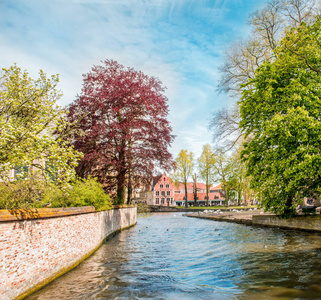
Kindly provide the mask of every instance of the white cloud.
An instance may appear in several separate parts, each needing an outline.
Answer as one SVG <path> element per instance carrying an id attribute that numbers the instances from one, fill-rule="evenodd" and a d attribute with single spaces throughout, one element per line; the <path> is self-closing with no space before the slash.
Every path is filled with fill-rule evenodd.
<path id="1" fill-rule="evenodd" d="M 176 157 L 182 149 L 186 149 L 194 153 L 194 158 L 196 159 L 201 156 L 203 145 L 208 143 L 211 144 L 211 133 L 207 130 L 207 126 L 202 125 L 198 124 L 200 125 L 196 125 L 189 129 L 183 129 L 179 131 L 179 134 L 173 145 L 172 150 L 174 157 Z"/>
<path id="2" fill-rule="evenodd" d="M 231 39 L 245 31 L 246 25 L 230 17 L 232 8 L 256 5 L 261 1 L 253 0 L 244 1 L 238 0 L 138 0 L 134 2 L 127 0 L 83 0 L 19 1 L 0 3 L 0 65 L 6 68 L 15 62 L 24 69 L 28 69 L 32 76 L 36 76 L 39 69 L 43 69 L 48 75 L 59 73 L 61 81 L 60 87 L 64 94 L 61 104 L 69 104 L 81 92 L 82 82 L 82 74 L 89 72 L 92 66 L 106 59 L 113 59 L 126 66 L 133 67 L 149 75 L 158 77 L 167 88 L 166 94 L 169 99 L 170 120 L 177 138 L 173 145 L 172 151 L 176 156 L 181 148 L 185 148 L 199 154 L 202 145 L 211 141 L 210 134 L 207 130 L 208 120 L 212 111 L 226 105 L 226 95 L 216 95 L 215 88 L 218 78 L 218 67 L 221 63 L 224 48 Z"/>

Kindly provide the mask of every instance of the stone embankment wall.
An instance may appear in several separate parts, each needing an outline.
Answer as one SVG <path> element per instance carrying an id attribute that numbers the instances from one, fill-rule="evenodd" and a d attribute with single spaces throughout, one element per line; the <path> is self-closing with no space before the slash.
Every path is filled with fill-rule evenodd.
<path id="1" fill-rule="evenodd" d="M 218 213 L 213 211 L 214 212 L 200 213 L 186 214 L 185 216 L 203 219 L 207 219 L 217 221 L 230 222 L 248 225 L 271 227 L 286 229 L 301 230 L 306 231 L 321 232 L 321 214 L 311 215 L 300 215 L 292 218 L 286 219 L 279 218 L 278 216 L 263 212 L 259 210 L 255 210 L 251 211 L 227 211 Z"/>
<path id="2" fill-rule="evenodd" d="M 147 211 L 152 212 L 194 212 L 203 211 L 208 209 L 207 207 L 201 208 L 195 208 L 197 209 L 190 208 L 186 209 L 184 206 L 178 207 L 164 206 L 148 205 L 147 207 Z"/>
<path id="3" fill-rule="evenodd" d="M 137 207 L 120 208 L 108 211 L 96 212 L 92 208 L 41 209 L 21 214 L 14 214 L 9 211 L 0 211 L 0 299 L 20 299 L 41 287 L 74 267 L 90 255 L 110 236 L 116 232 L 136 224 Z"/>
<path id="4" fill-rule="evenodd" d="M 148 205 L 147 207 L 147 211 L 152 212 L 200 212 L 204 211 L 213 212 L 218 210 L 216 207 L 216 209 L 212 209 L 208 207 L 198 208 L 188 207 L 190 208 L 186 209 L 185 206 L 177 207 L 164 206 Z M 221 211 L 231 211 L 236 209 L 232 208 L 223 206 L 218 209 Z M 241 208 L 241 210 L 246 211 L 252 208 L 248 207 L 243 207 L 245 208 Z"/>
<path id="5" fill-rule="evenodd" d="M 253 225 L 258 225 L 262 226 L 275 227 L 287 229 L 303 230 L 321 232 L 321 215 L 301 216 L 297 216 L 293 218 L 287 219 L 281 219 L 274 215 L 256 215 L 252 217 L 252 221 Z"/>

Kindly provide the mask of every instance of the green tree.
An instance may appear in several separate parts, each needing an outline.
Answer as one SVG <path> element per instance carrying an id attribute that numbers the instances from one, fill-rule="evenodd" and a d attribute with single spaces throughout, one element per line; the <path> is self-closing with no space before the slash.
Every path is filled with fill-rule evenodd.
<path id="1" fill-rule="evenodd" d="M 241 201 L 242 197 L 243 195 L 243 197 L 246 203 L 247 202 L 248 194 L 250 193 L 249 182 L 249 176 L 247 175 L 246 164 L 245 162 L 241 160 L 241 152 L 243 149 L 242 145 L 241 145 L 234 151 L 230 158 L 231 168 L 231 173 L 230 178 L 228 184 L 231 188 L 236 193 L 237 197 L 238 205 L 241 205 Z"/>
<path id="2" fill-rule="evenodd" d="M 288 32 L 275 52 L 275 62 L 265 62 L 256 72 L 255 78 L 249 81 L 244 87 L 243 97 L 240 102 L 241 126 L 246 134 L 251 136 L 251 141 L 245 143 L 242 155 L 248 166 L 248 173 L 252 176 L 251 185 L 259 192 L 262 203 L 266 210 L 271 210 L 282 215 L 292 215 L 298 199 L 320 193 L 321 183 L 321 125 L 320 121 L 321 101 L 321 20 L 317 19 L 315 23 L 308 25 L 304 23 Z"/>
<path id="3" fill-rule="evenodd" d="M 175 161 L 176 161 L 176 171 L 173 177 L 177 183 L 179 181 L 184 184 L 185 192 L 185 206 L 187 209 L 188 205 L 188 201 L 187 184 L 188 180 L 192 174 L 193 170 L 194 163 L 193 152 L 188 152 L 188 150 L 181 150 Z"/>
<path id="4" fill-rule="evenodd" d="M 207 206 L 209 206 L 209 191 L 210 187 L 214 182 L 215 181 L 214 176 L 214 171 L 215 157 L 210 145 L 208 144 L 207 144 L 203 146 L 203 150 L 201 155 L 199 159 L 198 160 L 198 166 L 200 177 L 201 179 L 205 181 L 206 187 L 206 192 Z"/>
<path id="5" fill-rule="evenodd" d="M 0 175 L 2 181 L 10 180 L 8 177 L 10 169 L 19 169 L 23 176 L 30 176 L 36 174 L 45 179 L 55 178 L 56 182 L 63 183 L 73 179 L 75 174 L 74 169 L 80 154 L 71 147 L 68 146 L 68 142 L 64 140 L 62 132 L 71 124 L 64 121 L 65 112 L 57 105 L 57 101 L 62 95 L 57 86 L 59 80 L 58 75 L 51 76 L 51 78 L 47 78 L 45 73 L 40 69 L 38 80 L 30 78 L 27 72 L 14 65 L 7 69 L 3 69 L 3 73 L 0 80 Z"/>
<path id="6" fill-rule="evenodd" d="M 193 182 L 193 194 L 194 202 L 194 206 L 197 206 L 197 195 L 198 191 L 197 184 L 197 179 L 198 177 L 196 173 L 195 172 L 192 176 Z"/>
<path id="7" fill-rule="evenodd" d="M 219 149 L 217 149 L 215 153 L 214 174 L 216 181 L 218 181 L 222 183 L 222 188 L 224 192 L 225 200 L 225 204 L 227 208 L 229 201 L 229 196 L 231 189 L 231 182 L 230 182 L 233 172 L 234 165 L 233 164 L 234 162 L 230 158 L 223 150 Z"/>
<path id="8" fill-rule="evenodd" d="M 313 23 L 320 14 L 321 5 L 320 1 L 312 0 L 272 0 L 267 2 L 263 8 L 253 13 L 249 16 L 248 21 L 251 30 L 251 34 L 247 40 L 240 40 L 236 41 L 225 50 L 225 58 L 220 69 L 220 75 L 219 91 L 224 91 L 237 100 L 239 99 L 244 88 L 243 84 L 247 83 L 251 79 L 255 77 L 255 70 L 266 61 L 274 61 L 275 57 L 274 51 L 289 28 L 294 27 L 298 27 L 302 22 Z M 239 107 L 236 102 L 233 107 L 225 108 L 214 113 L 211 120 L 209 127 L 213 132 L 213 141 L 228 150 L 234 147 L 237 141 L 241 140 L 243 135 L 239 125 L 240 120 Z"/>
<path id="9" fill-rule="evenodd" d="M 223 91 L 228 91 L 233 92 L 239 96 L 242 91 L 241 84 L 245 84 L 248 80 L 255 77 L 255 70 L 265 61 L 273 61 L 275 57 L 274 51 L 287 30 L 292 27 L 299 27 L 302 22 L 313 23 L 320 14 L 321 4 L 314 0 L 269 0 L 263 8 L 254 12 L 249 16 L 248 21 L 251 29 L 251 33 L 249 39 L 245 41 L 241 40 L 235 42 L 229 47 L 225 53 L 225 58 L 220 69 L 221 75 L 219 89 Z"/>

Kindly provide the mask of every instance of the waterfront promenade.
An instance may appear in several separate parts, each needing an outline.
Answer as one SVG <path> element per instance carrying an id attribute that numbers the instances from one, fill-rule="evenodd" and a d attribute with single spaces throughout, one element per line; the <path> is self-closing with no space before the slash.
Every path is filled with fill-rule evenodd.
<path id="1" fill-rule="evenodd" d="M 235 209 L 230 211 L 218 210 L 213 211 L 211 210 L 206 210 L 202 212 L 195 212 L 191 214 L 185 214 L 185 216 L 199 218 L 203 219 L 207 219 L 219 221 L 223 221 L 243 224 L 252 225 L 253 225 L 253 216 L 256 215 L 271 215 L 268 213 L 264 213 L 263 210 L 256 209 L 252 210 L 237 210 Z"/>
<path id="2" fill-rule="evenodd" d="M 184 215 L 184 216 L 210 220 L 236 223 L 257 226 L 273 227 L 285 229 L 298 230 L 318 232 L 321 233 L 321 214 L 307 215 L 299 215 L 295 217 L 287 219 L 283 219 L 273 214 L 269 213 L 264 213 L 263 210 L 256 209 L 252 210 L 235 210 L 237 209 L 229 211 L 219 211 L 221 210 L 214 211 L 206 210 L 203 212 L 197 212 Z"/>

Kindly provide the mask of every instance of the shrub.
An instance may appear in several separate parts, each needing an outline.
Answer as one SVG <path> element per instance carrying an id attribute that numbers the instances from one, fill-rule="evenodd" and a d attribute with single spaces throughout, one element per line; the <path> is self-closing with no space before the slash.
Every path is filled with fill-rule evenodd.
<path id="1" fill-rule="evenodd" d="M 41 195 L 44 193 L 46 186 L 44 182 L 31 179 L 29 180 L 20 180 L 12 182 L 0 182 L 0 209 L 26 209 L 32 207 L 41 200 Z"/>
<path id="2" fill-rule="evenodd" d="M 86 179 L 79 179 L 74 183 L 69 191 L 67 199 L 67 206 L 94 206 L 98 210 L 107 210 L 111 208 L 111 200 L 109 196 L 104 191 L 101 184 L 97 180 L 90 177 Z"/>
<path id="3" fill-rule="evenodd" d="M 49 184 L 42 181 L 21 180 L 4 184 L 5 183 L 0 184 L 0 209 L 14 209 L 39 208 L 45 206 L 50 203 L 50 207 L 69 207 L 90 206 L 94 206 L 97 211 L 108 210 L 112 208 L 110 196 L 105 193 L 101 184 L 95 179 L 91 177 L 87 179 L 78 179 L 68 186 L 66 184 L 62 187 L 57 186 L 52 183 Z"/>

